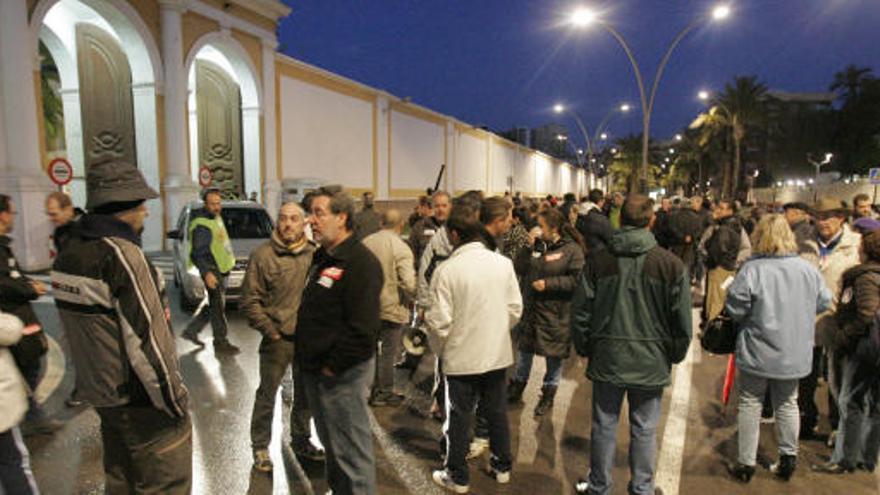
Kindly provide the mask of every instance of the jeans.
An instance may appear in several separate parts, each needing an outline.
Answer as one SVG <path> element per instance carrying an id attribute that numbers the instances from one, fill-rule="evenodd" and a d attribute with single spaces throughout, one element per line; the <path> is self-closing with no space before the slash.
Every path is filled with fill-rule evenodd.
<path id="1" fill-rule="evenodd" d="M 631 476 L 628 491 L 633 494 L 654 494 L 654 475 L 656 459 L 656 432 L 660 417 L 663 389 L 641 389 L 621 387 L 609 383 L 593 381 L 590 472 L 588 479 L 590 487 L 590 493 L 596 495 L 606 495 L 612 493 L 612 472 L 616 450 L 617 428 L 624 395 L 626 395 L 629 406 L 630 436 L 629 461 Z"/>
<path id="2" fill-rule="evenodd" d="M 544 376 L 543 385 L 548 386 L 558 387 L 562 376 L 562 358 L 558 357 L 549 357 L 545 357 L 546 365 L 546 371 Z M 534 354 L 518 350 L 517 362 L 513 380 L 524 383 L 527 382 L 529 378 L 533 360 Z"/>
<path id="3" fill-rule="evenodd" d="M 39 491 L 31 469 L 29 455 L 18 426 L 0 433 L 0 493 L 18 494 L 25 495 L 37 494 Z"/>
<path id="4" fill-rule="evenodd" d="M 845 357 L 842 363 L 842 384 L 839 394 L 839 405 L 840 417 L 838 433 L 831 462 L 853 467 L 860 461 L 875 467 L 880 449 L 880 368 L 862 362 L 854 357 Z"/>
<path id="5" fill-rule="evenodd" d="M 212 328 L 215 343 L 227 340 L 227 320 L 225 314 L 225 280 L 222 276 L 218 276 L 218 286 L 214 289 L 210 289 L 206 288 L 208 295 L 208 304 L 202 307 L 200 311 L 195 315 L 186 327 L 185 332 L 190 335 L 197 335 L 210 321 Z"/>
<path id="6" fill-rule="evenodd" d="M 375 380 L 373 390 L 374 395 L 383 394 L 390 394 L 394 392 L 394 365 L 401 353 L 402 325 L 398 323 L 382 320 L 379 338 L 377 344 L 376 371 Z"/>
<path id="7" fill-rule="evenodd" d="M 189 417 L 173 418 L 163 412 L 151 407 L 137 407 L 122 406 L 96 409 L 101 421 L 100 425 L 104 449 L 105 491 L 109 494 L 155 494 L 188 495 L 191 491 L 192 459 L 192 430 Z"/>
<path id="8" fill-rule="evenodd" d="M 251 434 L 252 448 L 256 450 L 267 449 L 270 442 L 272 422 L 278 388 L 288 368 L 293 366 L 294 394 L 290 420 L 291 438 L 294 449 L 300 448 L 308 442 L 310 435 L 309 422 L 311 417 L 305 392 L 298 366 L 293 365 L 294 349 L 293 342 L 285 338 L 274 340 L 264 337 L 260 345 L 260 384 L 256 392 L 251 423 Z"/>
<path id="9" fill-rule="evenodd" d="M 330 488 L 335 495 L 373 495 L 377 494 L 375 462 L 368 407 L 366 397 L 374 375 L 375 359 L 370 358 L 332 377 L 326 376 L 319 372 L 303 371 L 303 378 L 309 403 L 315 420 L 318 434 L 325 451 L 325 474 Z"/>
<path id="10" fill-rule="evenodd" d="M 800 419 L 797 400 L 798 386 L 798 379 L 778 380 L 756 376 L 740 370 L 738 378 L 739 388 L 738 421 L 738 462 L 747 466 L 755 466 L 760 430 L 760 420 L 763 400 L 768 386 L 770 391 L 778 439 L 779 454 L 796 456 L 798 452 L 798 439 Z"/>
<path id="11" fill-rule="evenodd" d="M 469 472 L 466 458 L 469 448 L 470 424 L 475 405 L 479 401 L 483 417 L 487 419 L 492 468 L 504 472 L 511 470 L 511 444 L 507 413 L 506 384 L 506 369 L 500 369 L 477 375 L 446 375 L 446 420 L 443 426 L 446 449 L 446 458 L 445 467 L 458 485 L 469 485 Z"/>

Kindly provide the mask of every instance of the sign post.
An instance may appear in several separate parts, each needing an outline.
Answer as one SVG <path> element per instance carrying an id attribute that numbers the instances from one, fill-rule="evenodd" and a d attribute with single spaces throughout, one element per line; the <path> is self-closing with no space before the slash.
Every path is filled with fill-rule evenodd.
<path id="1" fill-rule="evenodd" d="M 207 188 L 212 184 L 213 178 L 212 173 L 208 167 L 203 165 L 199 170 L 198 177 L 199 183 L 202 188 Z"/>
<path id="2" fill-rule="evenodd" d="M 63 191 L 63 186 L 69 184 L 73 178 L 73 169 L 70 163 L 64 158 L 54 158 L 50 163 L 47 170 L 50 180 L 57 185 L 59 191 Z"/>

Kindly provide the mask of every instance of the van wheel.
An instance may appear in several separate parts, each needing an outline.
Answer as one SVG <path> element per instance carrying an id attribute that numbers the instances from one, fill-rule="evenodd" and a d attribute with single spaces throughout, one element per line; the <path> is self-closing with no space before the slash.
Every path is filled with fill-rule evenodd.
<path id="1" fill-rule="evenodd" d="M 192 301 L 186 296 L 185 292 L 181 286 L 181 290 L 179 292 L 179 300 L 181 308 L 185 311 L 190 313 L 194 311 L 196 307 L 196 303 Z"/>

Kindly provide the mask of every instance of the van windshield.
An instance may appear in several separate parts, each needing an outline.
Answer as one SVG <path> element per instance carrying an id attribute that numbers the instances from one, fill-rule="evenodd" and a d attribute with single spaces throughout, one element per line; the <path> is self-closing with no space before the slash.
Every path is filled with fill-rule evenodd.
<path id="1" fill-rule="evenodd" d="M 224 207 L 221 213 L 226 229 L 231 239 L 251 239 L 270 238 L 273 228 L 272 223 L 270 218 L 264 210 L 255 208 L 246 208 Z"/>

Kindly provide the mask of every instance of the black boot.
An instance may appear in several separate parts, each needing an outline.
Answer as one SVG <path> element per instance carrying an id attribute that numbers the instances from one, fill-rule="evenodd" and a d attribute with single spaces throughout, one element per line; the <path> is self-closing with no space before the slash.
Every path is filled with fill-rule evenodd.
<path id="1" fill-rule="evenodd" d="M 509 404 L 515 404 L 521 402 L 523 393 L 526 386 L 526 382 L 522 382 L 514 380 L 510 380 L 508 384 L 507 391 L 507 400 Z"/>
<path id="2" fill-rule="evenodd" d="M 773 464 L 770 469 L 776 476 L 784 481 L 788 481 L 795 471 L 797 463 L 797 457 L 793 455 L 782 455 L 777 463 Z"/>
<path id="3" fill-rule="evenodd" d="M 542 387 L 542 395 L 534 411 L 534 416 L 539 417 L 544 415 L 552 409 L 557 388 L 558 387 L 546 385 Z"/>
<path id="4" fill-rule="evenodd" d="M 737 463 L 728 467 L 728 472 L 738 481 L 742 483 L 749 483 L 753 476 L 755 472 L 755 466 L 749 466 Z"/>

